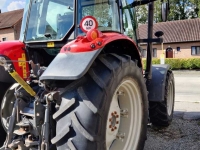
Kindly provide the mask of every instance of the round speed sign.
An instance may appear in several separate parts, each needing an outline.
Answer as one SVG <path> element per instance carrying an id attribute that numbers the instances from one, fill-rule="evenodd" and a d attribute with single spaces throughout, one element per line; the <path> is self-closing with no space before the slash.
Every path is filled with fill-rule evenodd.
<path id="1" fill-rule="evenodd" d="M 97 29 L 98 25 L 98 23 L 96 19 L 92 16 L 87 16 L 83 18 L 80 23 L 80 27 L 82 30 L 82 31 L 86 33 L 87 32 L 92 29 Z"/>

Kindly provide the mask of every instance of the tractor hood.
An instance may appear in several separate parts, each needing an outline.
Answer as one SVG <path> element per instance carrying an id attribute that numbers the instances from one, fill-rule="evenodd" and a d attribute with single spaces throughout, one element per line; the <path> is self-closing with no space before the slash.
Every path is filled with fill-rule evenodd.
<path id="1" fill-rule="evenodd" d="M 0 55 L 4 55 L 8 57 L 12 54 L 11 53 L 13 54 L 17 52 L 19 51 L 17 50 L 21 50 L 25 48 L 25 44 L 19 41 L 3 41 L 5 42 L 0 42 Z"/>
<path id="2" fill-rule="evenodd" d="M 0 42 L 0 57 L 4 57 L 5 59 L 9 61 L 13 61 L 14 62 L 10 62 L 13 66 L 16 71 L 22 78 L 26 79 L 28 75 L 29 69 L 28 63 L 24 62 L 16 62 L 19 61 L 26 61 L 25 48 L 25 44 L 19 41 L 3 41 L 5 42 Z M 14 81 L 8 73 L 9 72 L 5 71 L 4 67 L 0 66 L 0 81 L 7 82 L 12 82 Z"/>
<path id="3" fill-rule="evenodd" d="M 65 53 L 59 53 L 51 63 L 45 71 L 40 78 L 40 80 L 75 80 L 81 78 L 88 70 L 92 64 L 95 59 L 101 51 L 101 49 L 99 49 L 89 52 L 69 53 L 71 52 Z"/>

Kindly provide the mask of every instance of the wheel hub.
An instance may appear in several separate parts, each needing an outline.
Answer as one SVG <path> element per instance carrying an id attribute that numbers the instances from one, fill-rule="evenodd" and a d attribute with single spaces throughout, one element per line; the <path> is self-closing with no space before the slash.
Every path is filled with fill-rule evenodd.
<path id="1" fill-rule="evenodd" d="M 115 111 L 111 113 L 109 120 L 110 123 L 109 128 L 110 128 L 112 132 L 116 130 L 117 128 L 118 123 L 119 124 L 120 119 L 118 113 Z"/>
<path id="2" fill-rule="evenodd" d="M 109 110 L 107 119 L 106 140 L 106 149 L 109 150 L 114 150 L 118 149 L 123 150 L 129 150 L 136 149 L 138 142 L 141 130 L 142 115 L 141 100 L 142 102 L 140 90 L 139 92 L 139 88 L 137 84 L 134 80 L 130 79 L 128 79 L 121 83 L 116 90 L 112 98 Z"/>
<path id="3" fill-rule="evenodd" d="M 106 135 L 107 139 L 106 144 L 108 148 L 112 145 L 113 141 L 117 139 L 116 138 L 118 133 L 120 121 L 120 110 L 118 100 L 118 96 L 117 94 L 113 96 L 112 103 L 111 101 L 110 107 L 107 123 L 107 128 Z"/>

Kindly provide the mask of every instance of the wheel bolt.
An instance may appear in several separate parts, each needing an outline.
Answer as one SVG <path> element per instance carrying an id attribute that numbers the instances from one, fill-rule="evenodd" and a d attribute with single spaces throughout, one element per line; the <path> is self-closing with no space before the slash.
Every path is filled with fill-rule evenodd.
<path id="1" fill-rule="evenodd" d="M 119 118 L 119 115 L 116 115 L 116 118 Z"/>
<path id="2" fill-rule="evenodd" d="M 117 129 L 116 125 L 114 128 Z"/>
<path id="3" fill-rule="evenodd" d="M 111 130 L 112 131 L 114 131 L 113 127 Z"/>
<path id="4" fill-rule="evenodd" d="M 114 113 L 115 114 L 117 114 L 116 110 Z"/>
<path id="5" fill-rule="evenodd" d="M 109 125 L 109 128 L 112 128 L 112 125 Z"/>
<path id="6" fill-rule="evenodd" d="M 110 118 L 109 121 L 110 122 L 113 120 Z"/>
<path id="7" fill-rule="evenodd" d="M 116 124 L 119 124 L 119 121 L 116 121 Z"/>
<path id="8" fill-rule="evenodd" d="M 111 113 L 112 116 L 114 116 L 114 113 Z"/>

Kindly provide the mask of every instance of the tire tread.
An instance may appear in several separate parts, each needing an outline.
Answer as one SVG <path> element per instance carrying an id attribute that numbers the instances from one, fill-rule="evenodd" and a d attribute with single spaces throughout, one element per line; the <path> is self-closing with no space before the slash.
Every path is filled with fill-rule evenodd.
<path id="1" fill-rule="evenodd" d="M 85 93 L 82 87 L 79 87 L 78 90 L 77 89 L 79 95 L 83 101 L 83 102 L 94 114 L 98 113 L 98 109 L 97 109 L 95 105 L 94 107 L 94 105 L 89 99 Z"/>
<path id="2" fill-rule="evenodd" d="M 95 139 L 91 134 L 87 132 L 83 126 L 82 126 L 77 117 L 75 113 L 71 113 L 71 116 L 70 114 L 72 121 L 72 122 L 83 136 L 90 141 L 95 141 Z"/>

